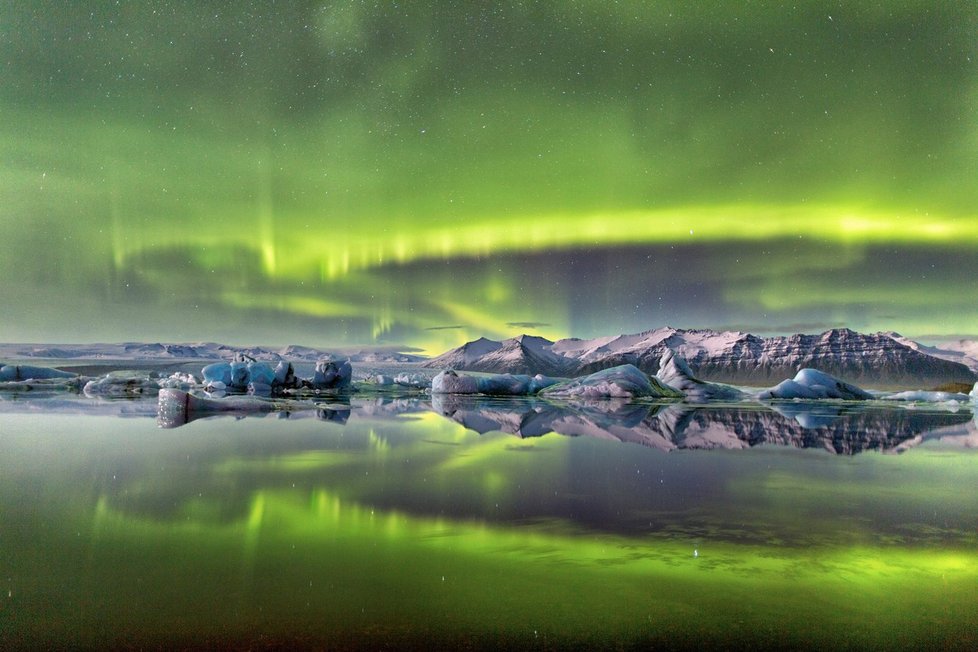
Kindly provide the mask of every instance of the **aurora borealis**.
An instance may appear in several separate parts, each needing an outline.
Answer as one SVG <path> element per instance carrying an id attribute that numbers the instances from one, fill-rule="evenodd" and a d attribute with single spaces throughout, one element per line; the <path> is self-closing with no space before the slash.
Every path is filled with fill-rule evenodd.
<path id="1" fill-rule="evenodd" d="M 760 333 L 814 331 L 841 325 L 860 330 L 894 330 L 916 337 L 978 334 L 978 247 L 978 8 L 972 3 L 917 2 L 705 3 L 580 1 L 574 2 L 299 2 L 290 4 L 165 2 L 19 2 L 0 5 L 0 338 L 9 341 L 214 340 L 239 343 L 414 347 L 432 354 L 483 335 L 500 339 L 526 331 L 550 337 L 591 336 L 663 326 L 733 328 Z"/>

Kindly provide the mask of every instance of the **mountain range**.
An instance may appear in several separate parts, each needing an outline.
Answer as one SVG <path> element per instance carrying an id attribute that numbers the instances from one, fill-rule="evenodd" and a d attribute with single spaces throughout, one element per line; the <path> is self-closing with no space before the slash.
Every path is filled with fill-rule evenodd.
<path id="1" fill-rule="evenodd" d="M 328 351 L 300 345 L 290 345 L 280 348 L 255 346 L 251 347 L 236 346 L 210 342 L 191 343 L 187 344 L 126 342 L 111 344 L 0 344 L 0 357 L 8 359 L 37 359 L 134 360 L 231 360 L 241 355 L 260 361 L 275 362 L 283 360 L 295 362 L 316 362 L 323 358 L 344 359 L 362 363 L 409 363 L 423 361 L 423 357 L 391 350 L 340 350 Z"/>
<path id="2" fill-rule="evenodd" d="M 829 330 L 817 335 L 796 334 L 788 336 L 762 337 L 740 331 L 687 330 L 668 327 L 631 334 L 588 339 L 568 338 L 554 342 L 541 337 L 525 335 L 502 341 L 480 338 L 423 363 L 425 367 L 500 373 L 514 373 L 577 376 L 623 364 L 632 364 L 650 375 L 658 374 L 660 361 L 669 349 L 685 359 L 696 376 L 707 381 L 749 385 L 767 385 L 793 376 L 801 368 L 811 367 L 853 383 L 882 388 L 899 387 L 936 387 L 950 383 L 973 384 L 978 378 L 978 347 L 970 348 L 970 342 L 962 342 L 959 349 L 949 350 L 925 346 L 894 333 L 863 334 L 844 328 Z"/>

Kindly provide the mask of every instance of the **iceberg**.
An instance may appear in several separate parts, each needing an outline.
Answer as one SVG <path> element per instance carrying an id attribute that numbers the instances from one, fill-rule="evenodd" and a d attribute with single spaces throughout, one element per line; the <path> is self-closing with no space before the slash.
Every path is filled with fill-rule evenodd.
<path id="1" fill-rule="evenodd" d="M 158 380 L 145 373 L 126 371 L 115 371 L 88 382 L 83 386 L 83 391 L 86 396 L 132 396 L 144 394 L 155 394 L 160 388 Z"/>
<path id="2" fill-rule="evenodd" d="M 57 369 L 28 365 L 5 365 L 0 368 L 0 381 L 19 381 L 38 380 L 69 379 L 76 378 L 77 374 L 62 371 Z"/>
<path id="3" fill-rule="evenodd" d="M 231 367 L 230 363 L 224 362 L 216 362 L 203 367 L 201 371 L 205 385 L 214 385 L 218 383 L 225 387 L 231 384 Z"/>
<path id="4" fill-rule="evenodd" d="M 352 366 L 348 360 L 338 364 L 330 360 L 321 360 L 316 364 L 314 375 L 310 382 L 310 386 L 315 389 L 342 389 L 350 386 L 352 378 Z"/>
<path id="5" fill-rule="evenodd" d="M 543 389 L 558 383 L 557 379 L 539 375 L 531 376 L 520 374 L 489 374 L 477 376 L 465 375 L 460 375 L 455 371 L 450 369 L 439 373 L 431 382 L 431 390 L 433 394 L 480 394 L 492 396 L 526 396 L 535 395 Z"/>
<path id="6" fill-rule="evenodd" d="M 880 396 L 881 399 L 887 400 L 913 402 L 938 403 L 966 403 L 971 399 L 970 395 L 961 393 L 937 391 L 909 390 Z"/>
<path id="7" fill-rule="evenodd" d="M 196 395 L 179 389 L 164 388 L 160 390 L 158 400 L 158 422 L 161 427 L 168 428 L 184 424 L 192 420 L 195 414 L 228 412 L 239 413 L 272 412 L 283 408 L 281 403 L 270 399 L 254 397 L 242 397 L 210 398 Z"/>
<path id="8" fill-rule="evenodd" d="M 541 394 L 548 397 L 605 398 L 632 398 L 643 397 L 666 398 L 683 398 L 682 393 L 664 384 L 658 378 L 650 377 L 633 365 L 627 364 L 595 372 L 587 376 L 556 384 L 542 390 Z"/>
<path id="9" fill-rule="evenodd" d="M 291 362 L 280 361 L 277 365 L 274 371 L 274 385 L 285 387 L 295 387 L 297 383 L 296 377 L 294 372 L 294 368 Z"/>
<path id="10" fill-rule="evenodd" d="M 170 388 L 187 390 L 196 387 L 197 383 L 196 377 L 192 374 L 186 373 L 175 372 L 168 377 L 160 379 L 158 382 L 160 388 Z"/>
<path id="11" fill-rule="evenodd" d="M 246 391 L 252 394 L 268 395 L 277 389 L 292 389 L 303 387 L 314 389 L 344 389 L 350 386 L 352 379 L 352 367 L 349 361 L 338 363 L 328 360 L 319 360 L 312 379 L 297 379 L 292 362 L 279 361 L 273 369 L 268 363 L 252 360 L 247 361 L 223 362 L 212 363 L 202 368 L 204 386 L 210 391 L 230 391 L 241 392 Z"/>
<path id="12" fill-rule="evenodd" d="M 393 379 L 393 383 L 400 386 L 418 389 L 425 389 L 430 387 L 432 382 L 430 378 L 424 374 L 418 373 L 405 373 L 397 374 Z"/>
<path id="13" fill-rule="evenodd" d="M 478 379 L 473 376 L 457 374 L 454 370 L 449 369 L 440 373 L 433 378 L 431 384 L 431 390 L 433 394 L 476 394 L 480 393 Z"/>
<path id="14" fill-rule="evenodd" d="M 774 387 L 763 391 L 757 394 L 756 398 L 760 400 L 773 399 L 825 399 L 866 400 L 874 398 L 871 394 L 860 388 L 838 379 L 826 373 L 810 368 L 800 369 L 793 379 L 783 381 Z"/>
<path id="15" fill-rule="evenodd" d="M 744 398 L 743 392 L 728 385 L 706 382 L 695 377 L 685 358 L 670 349 L 666 349 L 660 360 L 659 369 L 655 377 L 664 384 L 683 393 L 688 401 L 695 402 L 704 402 L 714 400 L 736 400 Z"/>

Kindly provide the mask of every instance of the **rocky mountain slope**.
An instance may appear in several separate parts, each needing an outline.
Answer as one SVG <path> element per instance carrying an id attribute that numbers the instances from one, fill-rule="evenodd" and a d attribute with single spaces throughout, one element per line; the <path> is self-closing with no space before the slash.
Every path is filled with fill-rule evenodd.
<path id="1" fill-rule="evenodd" d="M 503 342 L 481 339 L 448 352 L 424 364 L 429 367 L 479 371 L 576 376 L 623 364 L 633 364 L 652 376 L 659 372 L 660 359 L 670 349 L 687 360 L 691 371 L 702 380 L 747 385 L 769 385 L 793 376 L 802 368 L 815 368 L 852 383 L 879 388 L 929 388 L 952 382 L 973 384 L 978 378 L 976 372 L 959 362 L 934 355 L 924 347 L 892 333 L 861 334 L 848 329 L 833 329 L 817 335 L 800 334 L 764 338 L 742 332 L 662 328 L 634 334 L 584 340 L 573 338 L 551 342 L 543 338 L 524 336 Z"/>

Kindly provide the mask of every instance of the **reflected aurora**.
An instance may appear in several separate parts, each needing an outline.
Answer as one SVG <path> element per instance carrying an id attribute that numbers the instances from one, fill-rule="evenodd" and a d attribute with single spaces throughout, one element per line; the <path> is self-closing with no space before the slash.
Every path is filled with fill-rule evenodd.
<path id="1" fill-rule="evenodd" d="M 974 644 L 978 560 L 974 552 L 974 502 L 955 488 L 974 484 L 974 453 L 925 446 L 900 455 L 866 453 L 846 459 L 814 451 L 766 449 L 664 453 L 628 444 L 552 434 L 525 442 L 499 433 L 478 436 L 433 413 L 389 420 L 358 416 L 343 427 L 315 421 L 266 418 L 201 420 L 161 437 L 152 419 L 83 418 L 95 427 L 77 432 L 77 418 L 10 418 L 1 443 L 0 510 L 10 531 L 0 555 L 8 574 L 0 613 L 27 615 L 5 622 L 0 641 L 6 644 L 155 645 L 206 640 L 296 642 L 466 641 L 481 648 L 536 636 L 551 645 L 713 642 L 719 645 L 901 647 L 919 645 L 966 649 Z M 73 456 L 62 455 L 68 433 L 74 434 Z"/>

